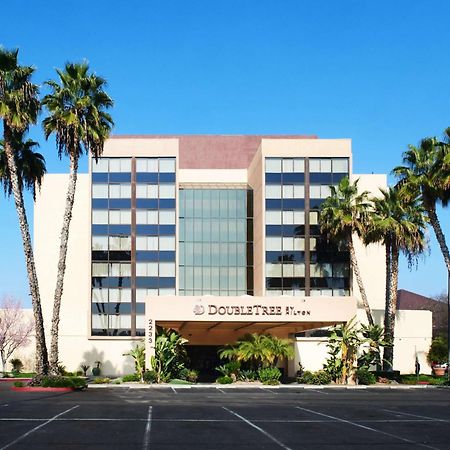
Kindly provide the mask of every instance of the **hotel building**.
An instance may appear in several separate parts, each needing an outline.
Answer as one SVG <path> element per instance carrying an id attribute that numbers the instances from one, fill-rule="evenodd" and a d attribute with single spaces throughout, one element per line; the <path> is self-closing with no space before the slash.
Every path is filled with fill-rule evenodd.
<path id="1" fill-rule="evenodd" d="M 295 340 L 296 358 L 284 368 L 293 376 L 300 361 L 305 368 L 319 369 L 327 351 L 318 329 L 350 320 L 355 314 L 362 322 L 366 319 L 360 308 L 360 296 L 350 268 L 348 251 L 330 242 L 321 234 L 318 219 L 320 206 L 331 190 L 343 177 L 358 178 L 360 189 L 376 193 L 380 187 L 386 187 L 386 175 L 356 175 L 352 173 L 351 141 L 347 139 L 319 139 L 313 136 L 220 136 L 118 136 L 107 140 L 102 158 L 90 161 L 88 174 L 79 175 L 70 235 L 60 328 L 60 360 L 69 370 L 75 370 L 83 363 L 102 362 L 103 374 L 114 375 L 133 372 L 132 360 L 121 356 L 140 340 L 145 339 L 148 359 L 153 352 L 156 326 L 175 328 L 188 340 L 188 351 L 192 364 L 207 375 L 217 364 L 217 349 L 250 332 L 269 333 Z M 35 254 L 46 323 L 50 321 L 62 219 L 68 175 L 51 174 L 46 176 L 35 209 Z M 431 337 L 431 316 L 425 311 L 404 311 L 397 318 L 396 364 L 403 370 L 413 368 L 416 354 L 424 361 Z M 382 322 L 385 280 L 384 249 L 376 245 L 365 247 L 357 241 L 356 249 L 369 300 L 377 320 Z"/>

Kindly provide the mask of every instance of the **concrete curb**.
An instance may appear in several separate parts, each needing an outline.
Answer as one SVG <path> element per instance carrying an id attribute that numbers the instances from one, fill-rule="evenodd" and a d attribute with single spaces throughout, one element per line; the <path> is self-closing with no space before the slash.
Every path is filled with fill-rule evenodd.
<path id="1" fill-rule="evenodd" d="M 387 385 L 383 384 L 373 385 L 352 385 L 348 386 L 342 385 L 304 385 L 300 384 L 282 385 L 236 385 L 204 384 L 183 385 L 173 384 L 149 384 L 123 383 L 121 384 L 88 384 L 89 389 L 106 389 L 104 388 L 121 389 L 127 388 L 130 389 L 173 389 L 177 390 L 190 389 L 215 389 L 228 390 L 253 389 L 267 390 L 269 391 L 280 389 L 298 389 L 307 391 L 311 390 L 315 391 L 320 390 L 399 390 L 424 389 L 449 389 L 450 386 L 428 385 Z"/>

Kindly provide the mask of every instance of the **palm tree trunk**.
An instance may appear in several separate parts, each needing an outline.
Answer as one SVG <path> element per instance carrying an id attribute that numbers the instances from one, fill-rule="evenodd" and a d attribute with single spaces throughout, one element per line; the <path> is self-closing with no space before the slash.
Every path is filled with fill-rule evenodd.
<path id="1" fill-rule="evenodd" d="M 59 256 L 57 278 L 54 299 L 52 320 L 51 333 L 50 366 L 52 372 L 58 374 L 59 351 L 58 346 L 60 314 L 61 300 L 63 292 L 64 277 L 66 268 L 66 260 L 68 244 L 70 223 L 72 218 L 72 214 L 75 196 L 77 178 L 78 164 L 78 155 L 75 151 L 70 153 L 70 171 L 66 202 L 60 241 L 60 252 Z"/>
<path id="2" fill-rule="evenodd" d="M 442 230 L 436 211 L 436 204 L 432 202 L 428 201 L 424 201 L 424 205 L 427 211 L 428 216 L 431 224 L 434 231 L 441 250 L 442 254 L 444 258 L 448 273 L 450 276 L 450 253 L 448 247 L 446 243 L 445 236 Z"/>
<path id="3" fill-rule="evenodd" d="M 15 156 L 11 145 L 12 139 L 12 131 L 8 123 L 4 120 L 4 146 L 16 210 L 18 215 L 19 225 L 21 233 L 24 252 L 30 292 L 32 300 L 32 305 L 35 324 L 36 365 L 36 370 L 37 374 L 47 374 L 49 369 L 47 348 L 46 346 L 44 324 L 42 312 L 38 281 L 35 265 L 33 251 L 22 191 L 18 178 Z"/>
<path id="4" fill-rule="evenodd" d="M 397 306 L 398 275 L 399 271 L 399 251 L 398 246 L 394 243 L 391 244 L 391 268 L 389 288 L 389 292 L 386 296 L 385 317 L 385 335 L 386 339 L 390 345 L 384 348 L 384 354 L 383 369 L 389 371 L 393 369 L 394 346 L 395 328 L 395 322 Z"/>
<path id="5" fill-rule="evenodd" d="M 365 290 L 359 268 L 353 243 L 351 235 L 348 241 L 348 246 L 350 254 L 350 260 L 353 271 L 355 275 L 361 296 L 363 304 L 367 317 L 369 325 L 373 327 L 374 323 L 370 307 Z"/>

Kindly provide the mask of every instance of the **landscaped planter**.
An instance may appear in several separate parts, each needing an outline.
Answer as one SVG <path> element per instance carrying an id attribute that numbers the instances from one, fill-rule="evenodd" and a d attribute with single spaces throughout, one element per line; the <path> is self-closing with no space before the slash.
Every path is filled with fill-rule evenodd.
<path id="1" fill-rule="evenodd" d="M 0 382 L 27 382 L 31 381 L 32 378 L 0 378 Z"/>
<path id="2" fill-rule="evenodd" d="M 24 392 L 68 392 L 76 390 L 74 389 L 76 388 L 68 387 L 51 387 L 31 386 L 27 386 L 19 387 L 13 386 L 12 385 L 11 390 L 15 391 Z"/>
<path id="3" fill-rule="evenodd" d="M 444 376 L 445 374 L 445 367 L 433 367 L 433 371 L 436 377 L 437 376 Z"/>

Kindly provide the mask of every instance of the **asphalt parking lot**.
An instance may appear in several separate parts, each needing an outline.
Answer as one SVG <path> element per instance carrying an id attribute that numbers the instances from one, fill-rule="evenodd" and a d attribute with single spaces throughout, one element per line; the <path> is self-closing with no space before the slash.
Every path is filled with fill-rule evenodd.
<path id="1" fill-rule="evenodd" d="M 0 384 L 0 449 L 205 449 L 421 449 L 450 449 L 450 389 L 401 390 L 281 389 L 242 388 L 238 389 L 183 389 L 179 388 L 137 389 L 93 389 L 65 394 L 12 392 L 9 384 Z"/>

